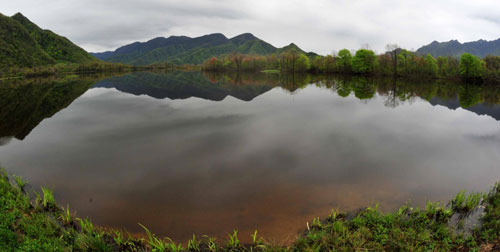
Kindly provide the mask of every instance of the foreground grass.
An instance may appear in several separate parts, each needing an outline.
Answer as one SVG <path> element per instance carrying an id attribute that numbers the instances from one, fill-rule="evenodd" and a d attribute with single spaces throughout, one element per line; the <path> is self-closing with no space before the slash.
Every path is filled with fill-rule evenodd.
<path id="1" fill-rule="evenodd" d="M 376 208 L 367 208 L 351 215 L 332 211 L 323 222 L 318 218 L 307 224 L 308 228 L 293 244 L 287 247 L 277 246 L 268 243 L 254 231 L 251 244 L 242 244 L 239 240 L 237 230 L 228 235 L 228 240 L 216 242 L 214 238 L 206 237 L 194 237 L 184 246 L 167 238 L 159 238 L 144 227 L 147 239 L 135 239 L 119 231 L 94 226 L 90 220 L 75 218 L 68 207 L 61 209 L 57 206 L 51 191 L 47 188 L 42 188 L 42 193 L 26 191 L 27 184 L 21 179 L 17 177 L 9 179 L 5 172 L 0 172 L 0 251 L 469 251 L 498 251 L 500 231 L 500 184 L 496 184 L 488 194 L 461 192 L 446 205 L 430 201 L 424 209 L 415 209 L 406 204 L 393 213 L 383 214 Z M 472 216 L 479 208 L 482 213 L 479 222 L 480 226 L 470 229 L 463 226 L 464 220 Z"/>

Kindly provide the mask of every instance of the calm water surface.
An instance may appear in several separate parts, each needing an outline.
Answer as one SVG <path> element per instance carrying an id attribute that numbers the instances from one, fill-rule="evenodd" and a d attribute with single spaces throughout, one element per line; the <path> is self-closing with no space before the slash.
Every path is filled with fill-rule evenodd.
<path id="1" fill-rule="evenodd" d="M 10 173 L 19 175 L 31 182 L 35 189 L 45 184 L 54 190 L 56 199 L 61 205 L 69 204 L 80 217 L 88 216 L 98 225 L 126 229 L 134 233 L 141 233 L 140 222 L 159 235 L 181 240 L 189 239 L 193 233 L 224 237 L 234 229 L 238 229 L 242 240 L 248 241 L 254 229 L 271 241 L 285 243 L 291 241 L 313 217 L 326 217 L 330 209 L 351 210 L 377 203 L 387 212 L 410 200 L 416 207 L 428 200 L 446 200 L 461 190 L 486 190 L 500 178 L 500 106 L 495 105 L 500 97 L 498 89 L 445 83 L 407 83 L 382 80 L 327 78 L 316 76 L 205 76 L 198 72 L 153 73 L 139 73 L 103 79 L 79 78 L 66 81 L 33 81 L 26 83 L 1 83 L 0 163 Z"/>

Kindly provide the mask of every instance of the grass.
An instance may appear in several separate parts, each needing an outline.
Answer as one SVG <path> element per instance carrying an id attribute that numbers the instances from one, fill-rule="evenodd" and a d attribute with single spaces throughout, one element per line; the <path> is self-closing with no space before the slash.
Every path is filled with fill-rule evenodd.
<path id="1" fill-rule="evenodd" d="M 69 226 L 69 225 L 73 224 L 73 216 L 70 212 L 69 207 L 68 205 L 65 210 L 63 206 L 62 209 L 61 213 L 59 217 L 60 219 L 64 224 L 65 225 Z"/>
<path id="2" fill-rule="evenodd" d="M 308 229 L 304 231 L 294 243 L 288 246 L 281 246 L 268 243 L 255 231 L 251 236 L 251 244 L 242 244 L 235 229 L 225 241 L 217 242 L 213 237 L 203 236 L 199 239 L 194 234 L 185 247 L 169 238 L 159 238 L 146 227 L 139 224 L 145 231 L 147 239 L 137 239 L 116 230 L 106 229 L 96 226 L 88 219 L 75 218 L 68 208 L 58 208 L 50 189 L 42 187 L 42 195 L 35 193 L 35 198 L 31 201 L 27 193 L 23 191 L 27 183 L 20 183 L 16 177 L 11 182 L 5 173 L 0 172 L 0 251 L 140 251 L 171 252 L 186 251 L 199 252 L 208 251 L 212 252 L 219 251 L 346 251 L 500 251 L 500 183 L 493 186 L 488 194 L 459 192 L 447 205 L 437 202 L 428 202 L 422 209 L 414 208 L 407 204 L 390 213 L 383 213 L 378 210 L 378 206 L 369 207 L 358 212 L 348 214 L 332 210 L 326 219 L 314 218 Z M 479 221 L 481 225 L 467 232 L 456 232 L 455 226 L 463 226 L 464 220 L 478 209 L 485 209 Z M 455 215 L 460 217 L 458 222 L 454 224 Z"/>
<path id="3" fill-rule="evenodd" d="M 234 230 L 232 235 L 230 234 L 228 234 L 227 246 L 226 246 L 228 251 L 239 251 L 241 246 L 240 242 L 238 238 L 238 230 Z"/>
<path id="4" fill-rule="evenodd" d="M 49 210 L 55 208 L 56 206 L 52 191 L 48 188 L 47 187 L 43 187 L 41 188 L 43 195 L 43 199 L 42 203 L 43 207 Z"/>
<path id="5" fill-rule="evenodd" d="M 262 73 L 273 74 L 279 73 L 282 71 L 278 70 L 263 70 L 261 71 Z"/>
<path id="6" fill-rule="evenodd" d="M 26 184 L 27 185 L 26 181 L 25 181 L 20 177 L 15 175 L 13 176 L 19 189 L 24 192 L 25 188 Z"/>
<path id="7" fill-rule="evenodd" d="M 198 252 L 200 251 L 200 241 L 196 239 L 196 237 L 193 233 L 193 237 L 188 242 L 187 248 L 189 251 Z"/>
<path id="8" fill-rule="evenodd" d="M 473 212 L 479 207 L 482 200 L 485 196 L 484 194 L 480 193 L 478 193 L 466 194 L 465 191 L 460 191 L 450 203 L 452 209 L 457 213 L 463 214 L 463 215 L 467 216 L 471 214 Z"/>

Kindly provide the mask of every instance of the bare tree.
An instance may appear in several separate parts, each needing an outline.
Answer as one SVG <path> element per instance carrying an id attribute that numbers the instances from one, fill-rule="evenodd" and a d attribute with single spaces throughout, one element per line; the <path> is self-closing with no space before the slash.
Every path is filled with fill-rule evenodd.
<path id="1" fill-rule="evenodd" d="M 241 69 L 241 66 L 244 56 L 238 52 L 234 51 L 231 55 L 231 59 L 233 60 L 236 65 L 238 73 Z"/>
<path id="2" fill-rule="evenodd" d="M 397 64 L 398 56 L 401 51 L 401 48 L 396 44 L 387 44 L 385 48 L 388 54 L 390 55 L 393 66 L 393 71 L 394 75 L 397 75 Z"/>

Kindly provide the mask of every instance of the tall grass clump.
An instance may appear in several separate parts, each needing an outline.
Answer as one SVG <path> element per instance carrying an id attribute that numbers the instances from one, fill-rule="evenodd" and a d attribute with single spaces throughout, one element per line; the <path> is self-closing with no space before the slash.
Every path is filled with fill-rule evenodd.
<path id="1" fill-rule="evenodd" d="M 234 234 L 228 234 L 228 238 L 227 242 L 226 247 L 228 251 L 239 251 L 239 250 L 241 247 L 240 240 L 239 242 L 238 235 L 238 230 L 234 230 L 233 233 Z"/>
<path id="2" fill-rule="evenodd" d="M 42 187 L 43 199 L 42 204 L 44 208 L 49 210 L 51 209 L 55 209 L 56 207 L 55 200 L 53 194 L 53 193 L 50 189 L 46 187 Z"/>
<path id="3" fill-rule="evenodd" d="M 201 241 L 197 240 L 195 235 L 193 233 L 192 239 L 189 240 L 188 243 L 187 247 L 188 251 L 195 252 L 199 252 L 200 250 L 200 245 Z"/>
<path id="4" fill-rule="evenodd" d="M 163 252 L 167 251 L 174 252 L 179 252 L 183 250 L 182 244 L 180 243 L 176 244 L 173 240 L 167 237 L 165 239 L 161 239 L 159 238 L 151 232 L 148 228 L 143 225 L 139 223 L 139 224 L 145 231 L 148 238 L 146 241 L 149 246 L 151 247 L 151 251 L 154 252 Z"/>
<path id="5" fill-rule="evenodd" d="M 481 226 L 479 235 L 482 241 L 491 242 L 495 241 L 500 239 L 500 183 L 496 183 L 492 188 L 485 198 L 485 209 L 483 217 L 481 219 Z"/>
<path id="6" fill-rule="evenodd" d="M 73 224 L 73 216 L 70 211 L 69 206 L 68 204 L 66 208 L 62 207 L 62 210 L 59 217 L 63 224 L 68 226 Z"/>
<path id="7" fill-rule="evenodd" d="M 19 189 L 23 192 L 25 191 L 25 188 L 27 184 L 28 183 L 21 178 L 21 177 L 14 175 L 14 178 Z"/>
<path id="8" fill-rule="evenodd" d="M 449 205 L 451 205 L 452 210 L 457 213 L 463 215 L 467 216 L 474 212 L 477 208 L 479 208 L 481 202 L 485 195 L 482 193 L 474 193 L 466 194 L 465 191 L 461 191 L 450 201 Z"/>

